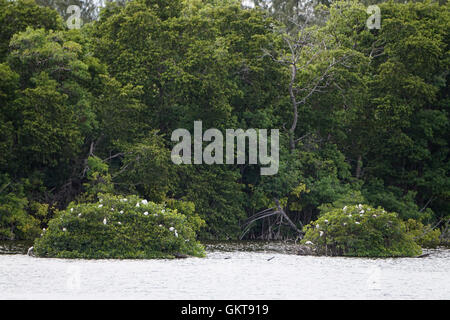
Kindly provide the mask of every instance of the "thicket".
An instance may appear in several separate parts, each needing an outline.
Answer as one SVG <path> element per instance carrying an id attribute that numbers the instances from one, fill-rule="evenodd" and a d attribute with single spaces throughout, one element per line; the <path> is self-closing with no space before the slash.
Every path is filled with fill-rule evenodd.
<path id="1" fill-rule="evenodd" d="M 313 11 L 309 25 L 300 30 L 281 14 L 272 15 L 258 8 L 243 8 L 238 1 L 136 0 L 109 4 L 91 23 L 87 9 L 81 30 L 69 30 L 57 11 L 38 5 L 32 0 L 0 1 L 0 239 L 34 239 L 42 228 L 56 228 L 58 210 L 69 220 L 68 206 L 72 201 L 92 209 L 97 206 L 99 192 L 121 195 L 133 194 L 158 204 L 173 199 L 194 202 L 196 211 L 207 223 L 199 232 L 200 238 L 233 239 L 240 237 L 245 219 L 279 203 L 289 218 L 299 229 L 318 218 L 322 210 L 336 203 L 354 203 L 353 194 L 365 199 L 361 202 L 397 213 L 402 222 L 412 218 L 426 226 L 444 227 L 450 214 L 449 110 L 449 5 L 429 1 L 405 3 L 386 2 L 379 5 L 382 15 L 381 29 L 368 29 L 366 6 L 358 1 L 339 1 Z M 170 161 L 171 133 L 178 128 L 193 129 L 194 120 L 202 120 L 204 128 L 280 128 L 280 170 L 276 176 L 260 177 L 259 165 L 206 165 L 176 166 Z M 274 215 L 253 223 L 245 236 L 250 239 L 292 237 L 298 236 L 286 220 Z M 298 103 L 294 109 L 291 92 Z M 292 78 L 293 65 L 297 72 Z"/>

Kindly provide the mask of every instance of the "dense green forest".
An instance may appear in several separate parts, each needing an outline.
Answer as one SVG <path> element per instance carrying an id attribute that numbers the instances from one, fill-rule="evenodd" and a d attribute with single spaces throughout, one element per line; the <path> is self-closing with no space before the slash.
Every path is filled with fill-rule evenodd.
<path id="1" fill-rule="evenodd" d="M 247 7 L 234 0 L 139 0 L 108 2 L 101 11 L 93 1 L 72 1 L 82 7 L 81 29 L 68 29 L 66 7 L 71 1 L 0 0 L 0 239 L 34 239 L 55 215 L 73 202 L 80 204 L 98 201 L 98 194 L 133 195 L 157 203 L 179 200 L 194 203 L 196 212 L 206 223 L 199 233 L 202 239 L 272 239 L 296 237 L 299 230 L 322 215 L 347 205 L 363 204 L 397 213 L 401 220 L 413 219 L 444 230 L 450 217 L 450 98 L 448 89 L 450 57 L 450 5 L 442 1 L 383 2 L 378 4 L 381 14 L 381 28 L 367 28 L 369 1 L 334 1 L 308 2 L 299 10 L 298 1 L 274 2 L 270 9 L 264 1 L 261 6 Z M 171 133 L 179 127 L 192 131 L 196 120 L 202 120 L 204 128 L 275 128 L 280 130 L 280 165 L 278 175 L 260 176 L 260 165 L 174 165 L 170 157 L 172 148 Z M 263 215 L 268 208 L 280 208 L 285 215 Z"/>

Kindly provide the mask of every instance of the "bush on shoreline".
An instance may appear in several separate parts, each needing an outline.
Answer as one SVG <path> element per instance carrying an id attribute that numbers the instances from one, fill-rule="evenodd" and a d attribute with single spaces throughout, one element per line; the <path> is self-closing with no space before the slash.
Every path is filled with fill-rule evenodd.
<path id="1" fill-rule="evenodd" d="M 99 195 L 99 202 L 71 205 L 50 221 L 48 229 L 44 231 L 42 237 L 35 240 L 34 249 L 35 254 L 40 257 L 99 259 L 110 258 L 129 259 L 173 258 L 179 255 L 184 255 L 204 257 L 204 248 L 196 239 L 196 232 L 204 222 L 190 211 L 189 216 L 167 207 L 132 196 L 125 197 L 108 195 Z M 189 211 L 193 209 L 187 205 L 179 206 Z"/>
<path id="2" fill-rule="evenodd" d="M 413 235 L 408 233 L 404 222 L 398 218 L 397 214 L 388 212 L 381 208 L 376 209 L 367 205 L 359 205 L 345 206 L 344 208 L 331 210 L 323 215 L 318 219 L 305 227 L 306 233 L 302 243 L 313 246 L 316 254 L 321 255 L 365 257 L 407 257 L 420 255 L 422 251 L 420 247 L 413 239 Z"/>
<path id="3" fill-rule="evenodd" d="M 412 235 L 415 242 L 419 244 L 422 248 L 436 248 L 440 245 L 440 241 L 441 231 L 438 229 L 432 229 L 431 226 L 425 226 L 419 221 L 413 219 L 409 219 L 405 222 L 408 233 Z"/>

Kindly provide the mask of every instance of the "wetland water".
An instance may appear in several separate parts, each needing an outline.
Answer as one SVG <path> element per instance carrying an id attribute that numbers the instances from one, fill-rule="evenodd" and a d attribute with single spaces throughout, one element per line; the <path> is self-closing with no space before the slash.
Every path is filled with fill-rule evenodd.
<path id="1" fill-rule="evenodd" d="M 271 244 L 264 245 L 247 243 L 243 244 L 216 243 L 207 245 L 208 253 L 206 259 L 194 258 L 174 260 L 75 260 L 34 258 L 21 254 L 0 254 L 0 299 L 183 299 L 450 299 L 450 249 L 426 251 L 431 255 L 424 258 L 374 259 L 358 258 L 297 256 L 292 254 L 293 245 Z"/>

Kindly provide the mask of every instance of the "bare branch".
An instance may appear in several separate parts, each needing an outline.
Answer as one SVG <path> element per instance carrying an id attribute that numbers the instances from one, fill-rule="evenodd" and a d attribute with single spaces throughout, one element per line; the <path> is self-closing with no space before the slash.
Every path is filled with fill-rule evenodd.
<path id="1" fill-rule="evenodd" d="M 102 160 L 104 161 L 108 161 L 117 157 L 120 157 L 126 155 L 123 153 L 119 153 L 115 154 L 105 159 Z"/>

